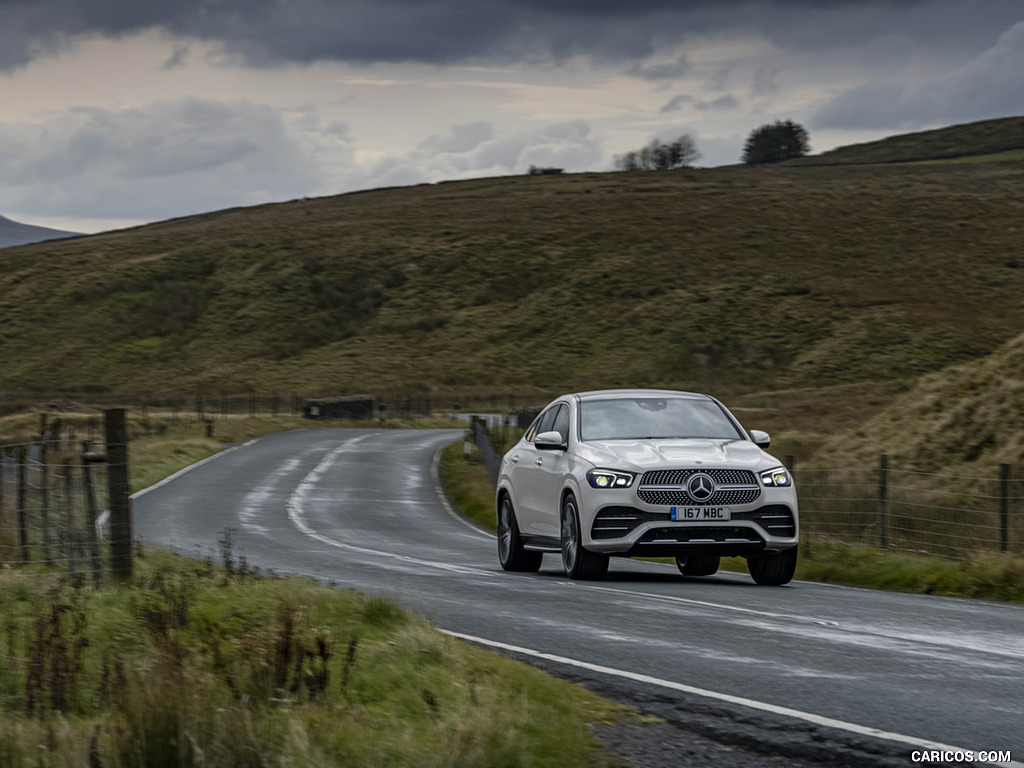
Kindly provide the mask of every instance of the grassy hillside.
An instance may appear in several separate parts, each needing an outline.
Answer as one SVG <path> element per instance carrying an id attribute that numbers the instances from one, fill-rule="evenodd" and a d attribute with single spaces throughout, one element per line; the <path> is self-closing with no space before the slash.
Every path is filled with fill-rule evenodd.
<path id="1" fill-rule="evenodd" d="M 915 386 L 882 412 L 851 433 L 830 441 L 819 454 L 819 461 L 846 466 L 871 466 L 879 452 L 888 453 L 896 466 L 927 472 L 940 472 L 957 475 L 972 475 L 977 465 L 990 475 L 992 466 L 999 463 L 1020 464 L 1024 459 L 1024 334 L 1013 339 L 985 360 L 973 364 L 956 366 L 922 377 Z"/>
<path id="2" fill-rule="evenodd" d="M 695 172 L 504 178 L 379 191 L 220 212 L 103 235 L 0 251 L 0 389 L 103 386 L 121 390 L 187 393 L 203 387 L 339 393 L 386 388 L 545 392 L 592 386 L 663 385 L 736 393 L 906 378 L 985 356 L 1024 328 L 1024 261 L 1019 248 L 1024 210 L 1024 163 L 915 167 L 719 169 Z"/>
<path id="3" fill-rule="evenodd" d="M 788 164 L 802 165 L 886 163 L 947 160 L 957 158 L 973 161 L 985 156 L 994 156 L 1001 160 L 1020 160 L 1024 154 L 1024 117 L 1012 117 L 952 126 L 939 129 L 895 136 L 878 141 L 843 147 L 814 156 L 792 161 Z"/>

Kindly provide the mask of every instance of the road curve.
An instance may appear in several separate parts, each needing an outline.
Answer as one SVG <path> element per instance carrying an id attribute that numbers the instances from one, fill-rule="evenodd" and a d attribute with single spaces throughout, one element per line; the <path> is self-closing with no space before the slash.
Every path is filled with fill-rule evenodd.
<path id="1" fill-rule="evenodd" d="M 539 574 L 505 574 L 498 566 L 493 536 L 456 517 L 444 501 L 431 469 L 440 448 L 463 434 L 457 430 L 372 430 L 323 428 L 270 435 L 225 452 L 137 495 L 134 500 L 135 533 L 146 545 L 215 557 L 225 529 L 233 529 L 234 554 L 265 570 L 306 575 L 361 591 L 392 596 L 449 632 L 524 659 L 713 735 L 725 732 L 745 741 L 780 743 L 820 758 L 856 755 L 857 763 L 907 765 L 916 751 L 1009 752 L 1015 765 L 1024 762 L 1024 606 L 882 592 L 800 582 L 779 588 L 757 587 L 744 573 L 685 580 L 670 566 L 614 559 L 606 582 L 568 582 L 555 556 L 548 555 Z"/>

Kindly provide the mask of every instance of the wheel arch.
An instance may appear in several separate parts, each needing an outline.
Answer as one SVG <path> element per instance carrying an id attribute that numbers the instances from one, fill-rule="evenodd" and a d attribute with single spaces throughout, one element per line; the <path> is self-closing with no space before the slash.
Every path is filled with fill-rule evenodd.
<path id="1" fill-rule="evenodd" d="M 559 498 L 558 514 L 560 519 L 566 499 L 571 495 L 575 501 L 578 523 L 580 530 L 581 543 L 588 547 L 592 544 L 592 539 L 589 527 L 585 524 L 584 517 L 581 510 L 582 496 L 581 492 L 578 486 L 571 480 L 564 485 L 561 491 Z"/>

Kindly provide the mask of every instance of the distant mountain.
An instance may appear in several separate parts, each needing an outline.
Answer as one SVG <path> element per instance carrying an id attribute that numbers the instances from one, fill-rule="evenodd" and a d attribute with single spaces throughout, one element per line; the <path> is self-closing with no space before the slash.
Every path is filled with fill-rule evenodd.
<path id="1" fill-rule="evenodd" d="M 0 215 L 0 248 L 33 243 L 49 240 L 74 236 L 81 233 L 72 232 L 18 223 Z"/>

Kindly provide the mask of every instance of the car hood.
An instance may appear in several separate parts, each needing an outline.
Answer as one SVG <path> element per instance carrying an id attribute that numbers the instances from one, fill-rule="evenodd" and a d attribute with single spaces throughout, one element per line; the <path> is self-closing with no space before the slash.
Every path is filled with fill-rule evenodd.
<path id="1" fill-rule="evenodd" d="M 730 468 L 756 470 L 778 466 L 779 462 L 752 442 L 745 440 L 690 439 L 624 440 L 590 441 L 577 443 L 577 455 L 599 467 L 637 471 L 667 468 L 685 468 L 695 466 L 710 468 Z"/>

